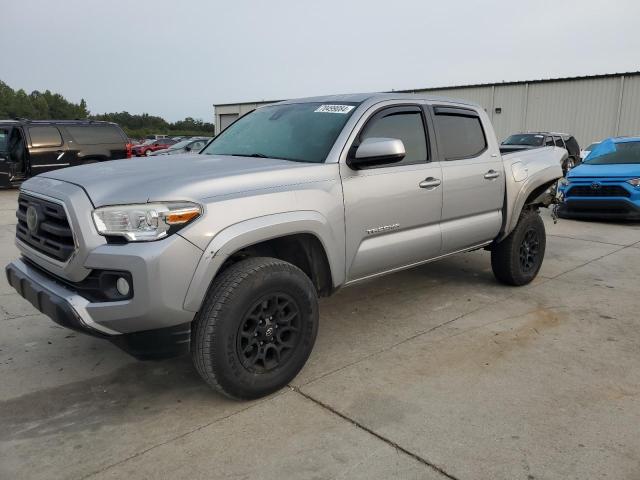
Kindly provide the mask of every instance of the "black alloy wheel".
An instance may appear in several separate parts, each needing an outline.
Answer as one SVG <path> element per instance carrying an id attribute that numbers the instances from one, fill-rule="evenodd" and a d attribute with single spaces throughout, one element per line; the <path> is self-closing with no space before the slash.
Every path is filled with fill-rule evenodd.
<path id="1" fill-rule="evenodd" d="M 519 254 L 520 265 L 522 273 L 528 273 L 537 267 L 540 243 L 537 229 L 532 228 L 527 230 L 520 245 Z"/>
<path id="2" fill-rule="evenodd" d="M 284 293 L 274 293 L 262 298 L 250 308 L 241 323 L 237 338 L 237 352 L 241 363 L 249 371 L 253 373 L 262 373 L 271 371 L 286 363 L 300 341 L 300 334 L 301 324 L 300 309 L 292 297 Z"/>

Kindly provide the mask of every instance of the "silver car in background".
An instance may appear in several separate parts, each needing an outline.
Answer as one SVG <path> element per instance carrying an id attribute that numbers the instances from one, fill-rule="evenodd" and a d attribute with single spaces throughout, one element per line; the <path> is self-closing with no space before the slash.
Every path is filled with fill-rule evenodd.
<path id="1" fill-rule="evenodd" d="M 152 153 L 151 156 L 164 155 L 173 155 L 193 152 L 196 153 L 203 149 L 206 144 L 211 140 L 211 137 L 193 137 L 188 139 L 182 140 L 166 149 L 158 150 Z"/>

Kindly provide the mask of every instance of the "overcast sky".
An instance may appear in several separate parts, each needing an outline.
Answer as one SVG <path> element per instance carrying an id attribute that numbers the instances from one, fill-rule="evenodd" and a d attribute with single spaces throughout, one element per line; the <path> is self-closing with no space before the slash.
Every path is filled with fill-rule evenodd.
<path id="1" fill-rule="evenodd" d="M 212 121 L 212 104 L 277 99 L 324 94 L 430 87 L 620 72 L 640 69 L 640 3 L 636 0 L 582 1 L 452 0 L 427 1 L 421 0 L 324 0 L 216 1 L 194 0 L 1 0 L 0 42 L 2 46 L 0 78 L 15 89 L 55 91 L 74 101 L 85 98 L 92 113 L 119 111 L 156 114 L 173 121 L 188 116 Z"/>

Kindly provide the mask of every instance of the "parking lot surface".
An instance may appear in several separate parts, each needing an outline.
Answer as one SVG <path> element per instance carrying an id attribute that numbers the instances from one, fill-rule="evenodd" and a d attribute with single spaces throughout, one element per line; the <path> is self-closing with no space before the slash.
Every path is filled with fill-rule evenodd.
<path id="1" fill-rule="evenodd" d="M 33 309 L 2 280 L 0 286 L 0 478 L 57 479 L 134 478 L 459 479 L 640 479 L 640 225 L 561 221 L 555 226 L 544 212 L 548 236 L 546 258 L 540 275 L 530 286 L 515 288 L 497 284 L 492 275 L 487 251 L 472 252 L 349 288 L 321 302 L 321 323 L 315 350 L 306 366 L 290 387 L 257 402 L 232 402 L 207 389 L 186 358 L 157 362 L 138 362 L 109 343 L 63 329 Z M 18 256 L 13 243 L 17 191 L 0 191 L 0 265 Z"/>

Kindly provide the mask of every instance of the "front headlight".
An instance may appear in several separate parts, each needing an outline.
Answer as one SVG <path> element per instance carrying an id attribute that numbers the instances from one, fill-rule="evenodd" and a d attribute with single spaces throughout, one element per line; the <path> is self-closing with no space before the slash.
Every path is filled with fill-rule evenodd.
<path id="1" fill-rule="evenodd" d="M 633 179 L 627 180 L 627 184 L 628 183 L 635 187 L 640 187 L 640 178 L 635 178 Z"/>
<path id="2" fill-rule="evenodd" d="M 202 214 L 202 206 L 189 202 L 168 202 L 166 203 L 156 203 L 112 206 L 99 208 L 93 211 L 93 219 L 99 234 L 107 236 L 121 236 L 132 242 L 157 240 L 168 236 L 194 220 Z"/>

